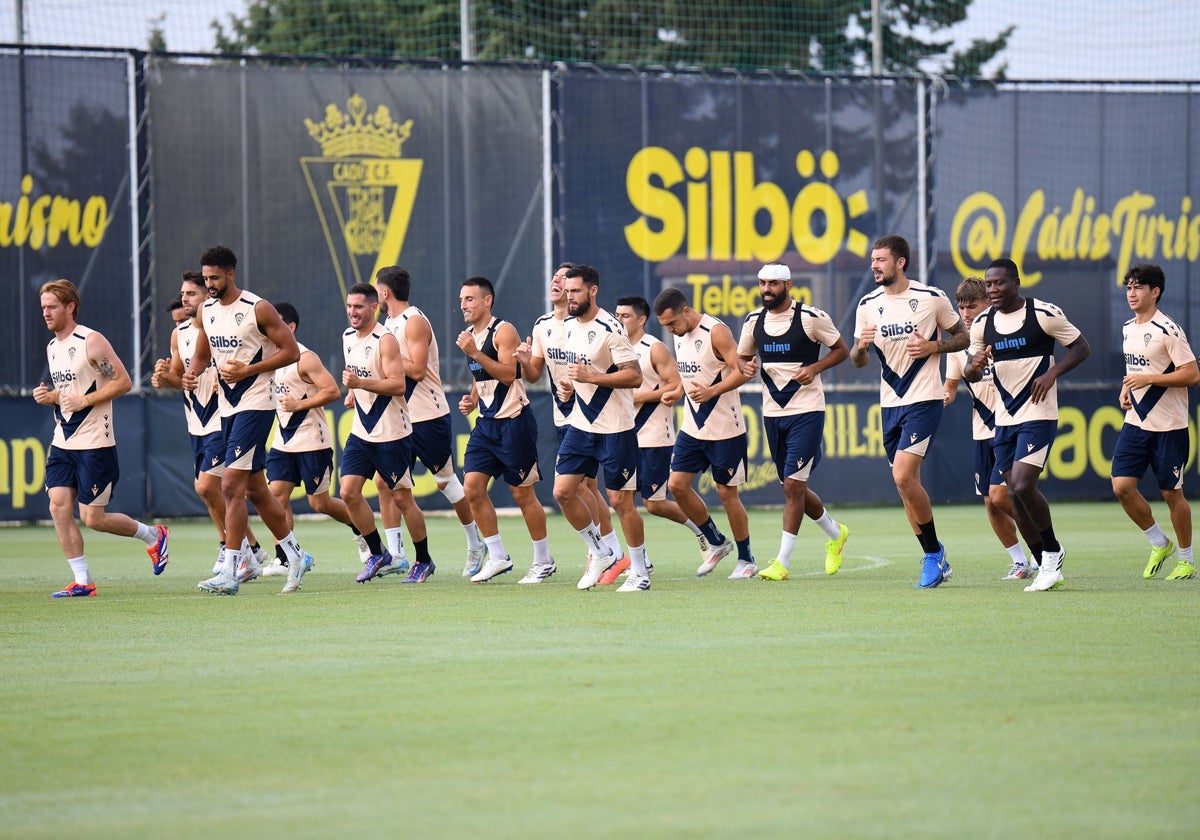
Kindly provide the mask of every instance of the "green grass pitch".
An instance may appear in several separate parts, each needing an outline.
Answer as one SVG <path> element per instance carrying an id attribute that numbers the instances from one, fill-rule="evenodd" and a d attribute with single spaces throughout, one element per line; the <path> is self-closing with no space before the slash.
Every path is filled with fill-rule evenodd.
<path id="1" fill-rule="evenodd" d="M 696 544 L 681 527 L 647 517 L 648 543 L 656 570 L 649 593 L 577 592 L 584 546 L 559 515 L 550 516 L 551 547 L 560 571 L 543 586 L 517 586 L 531 555 L 520 519 L 501 519 L 515 571 L 483 586 L 462 579 L 463 536 L 456 520 L 428 519 L 438 572 L 425 586 L 353 582 L 359 563 L 347 530 L 326 521 L 302 521 L 296 531 L 318 562 L 296 595 L 280 596 L 281 578 L 254 582 L 233 599 L 196 592 L 216 554 L 209 523 L 173 522 L 170 567 L 155 579 L 137 542 L 84 533 L 99 595 L 93 599 L 51 600 L 70 576 L 49 525 L 0 530 L 0 837 L 809 838 L 1196 837 L 1200 806 L 1191 790 L 1200 762 L 1196 620 L 1200 581 L 1142 580 L 1146 542 L 1114 503 L 1053 504 L 1057 530 L 1067 548 L 1065 589 L 1037 595 L 1002 577 L 1008 560 L 988 528 L 982 506 L 940 506 L 936 519 L 956 573 L 938 590 L 916 591 L 918 549 L 899 507 L 833 510 L 851 528 L 844 569 L 830 578 L 822 572 L 823 536 L 806 521 L 787 582 L 728 581 L 728 558 L 710 578 L 696 579 Z M 753 511 L 754 552 L 765 564 L 778 547 L 779 511 Z"/>

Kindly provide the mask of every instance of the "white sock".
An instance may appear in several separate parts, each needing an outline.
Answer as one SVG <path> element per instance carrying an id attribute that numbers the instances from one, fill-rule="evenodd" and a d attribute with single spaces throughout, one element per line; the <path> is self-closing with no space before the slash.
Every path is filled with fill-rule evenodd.
<path id="1" fill-rule="evenodd" d="M 469 550 L 477 550 L 484 547 L 484 543 L 480 537 L 475 523 L 472 522 L 462 526 L 465 534 Z"/>
<path id="2" fill-rule="evenodd" d="M 68 563 L 75 577 L 75 583 L 82 585 L 92 583 L 88 566 L 85 554 L 78 557 L 69 559 Z"/>
<path id="3" fill-rule="evenodd" d="M 405 558 L 402 534 L 403 536 L 403 527 L 396 527 L 394 528 L 385 528 L 385 537 L 389 553 L 395 558 Z"/>
<path id="4" fill-rule="evenodd" d="M 294 532 L 289 532 L 285 538 L 279 541 L 289 561 L 289 565 L 292 563 L 303 563 L 303 553 L 294 535 Z"/>
<path id="5" fill-rule="evenodd" d="M 1028 565 L 1024 551 L 1019 542 L 1005 548 L 1015 565 Z"/>
<path id="6" fill-rule="evenodd" d="M 821 517 L 815 520 L 816 524 L 822 529 L 828 539 L 836 539 L 840 538 L 841 532 L 839 523 L 829 515 L 827 508 L 823 513 Z"/>
<path id="7" fill-rule="evenodd" d="M 222 553 L 222 557 L 221 574 L 236 577 L 238 564 L 241 558 L 241 549 L 232 549 L 227 546 Z"/>
<path id="8" fill-rule="evenodd" d="M 785 569 L 790 569 L 790 561 L 798 535 L 783 531 L 781 534 L 781 540 L 778 558 Z"/>
<path id="9" fill-rule="evenodd" d="M 140 522 L 136 522 L 137 530 L 134 536 L 144 542 L 148 546 L 154 545 L 157 541 L 158 537 L 158 532 L 155 527 L 144 524 Z"/>
<path id="10" fill-rule="evenodd" d="M 600 556 L 607 556 L 612 553 L 607 547 L 602 538 L 597 528 L 594 524 L 590 524 L 582 529 L 577 529 L 577 532 L 586 545 L 589 552 Z"/>
<path id="11" fill-rule="evenodd" d="M 1185 547 L 1187 548 L 1182 547 L 1178 548 L 1178 560 L 1194 565 L 1192 546 Z"/>
<path id="12" fill-rule="evenodd" d="M 642 577 L 648 577 L 647 560 L 645 545 L 629 547 L 629 551 L 632 573 L 636 574 Z"/>
<path id="13" fill-rule="evenodd" d="M 1143 533 L 1148 539 L 1153 548 L 1161 548 L 1167 545 L 1168 539 L 1165 534 L 1156 522 L 1149 528 L 1144 530 Z"/>
<path id="14" fill-rule="evenodd" d="M 685 527 L 692 531 L 693 534 L 698 537 L 703 535 L 702 530 L 692 521 L 689 519 L 683 523 Z"/>
<path id="15" fill-rule="evenodd" d="M 548 538 L 532 541 L 533 551 L 533 563 L 537 565 L 548 565 L 552 562 L 548 548 Z"/>
<path id="16" fill-rule="evenodd" d="M 508 556 L 504 548 L 501 536 L 498 532 L 495 536 L 485 537 L 483 541 L 488 550 L 490 560 L 504 561 Z"/>
<path id="17" fill-rule="evenodd" d="M 615 530 L 614 530 L 605 535 L 601 535 L 603 542 L 608 548 L 612 555 L 619 558 L 623 556 L 623 551 Z"/>

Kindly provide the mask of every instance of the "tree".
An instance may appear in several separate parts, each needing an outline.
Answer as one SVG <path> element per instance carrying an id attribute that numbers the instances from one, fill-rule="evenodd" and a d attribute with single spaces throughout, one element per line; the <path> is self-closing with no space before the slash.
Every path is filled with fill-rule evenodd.
<path id="1" fill-rule="evenodd" d="M 483 60 L 529 60 L 693 67 L 848 72 L 870 71 L 870 0 L 818 0 L 803 3 L 787 0 L 731 3 L 726 0 L 473 0 L 476 57 Z M 226 26 L 213 20 L 217 49 L 226 53 L 241 53 L 456 59 L 460 57 L 459 0 L 251 0 L 245 16 L 230 15 Z M 1004 49 L 1012 28 L 956 51 L 944 33 L 965 19 L 972 0 L 881 0 L 885 73 L 928 72 L 975 76 Z"/>

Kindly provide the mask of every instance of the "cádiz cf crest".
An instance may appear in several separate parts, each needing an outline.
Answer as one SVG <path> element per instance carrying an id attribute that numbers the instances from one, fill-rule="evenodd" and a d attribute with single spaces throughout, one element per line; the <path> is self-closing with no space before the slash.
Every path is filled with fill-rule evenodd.
<path id="1" fill-rule="evenodd" d="M 346 114 L 335 104 L 328 104 L 323 121 L 304 120 L 311 136 L 321 147 L 322 157 L 304 157 L 300 160 L 333 262 L 343 298 L 351 284 L 372 282 L 378 269 L 398 263 L 415 202 L 423 164 L 422 160 L 401 159 L 401 148 L 412 132 L 412 119 L 398 124 L 385 104 L 368 113 L 366 100 L 356 93 L 349 98 Z"/>

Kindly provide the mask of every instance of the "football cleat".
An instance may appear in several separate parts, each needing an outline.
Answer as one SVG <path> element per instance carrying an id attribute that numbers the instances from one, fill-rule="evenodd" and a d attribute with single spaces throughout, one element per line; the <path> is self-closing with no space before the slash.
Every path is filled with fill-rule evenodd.
<path id="1" fill-rule="evenodd" d="M 540 564 L 536 563 L 532 564 L 526 574 L 518 583 L 521 584 L 540 584 L 557 572 L 557 568 L 552 558 L 548 564 Z"/>
<path id="2" fill-rule="evenodd" d="M 828 540 L 826 544 L 825 571 L 827 575 L 833 575 L 841 568 L 843 557 L 843 550 L 849 535 L 849 528 L 843 524 L 839 524 L 840 533 L 838 538 Z"/>
<path id="3" fill-rule="evenodd" d="M 1010 570 L 1001 580 L 1018 580 L 1027 579 L 1033 577 L 1035 570 L 1025 563 L 1014 563 Z"/>
<path id="4" fill-rule="evenodd" d="M 96 597 L 96 588 L 94 583 L 84 584 L 80 584 L 76 582 L 72 582 L 59 591 L 51 593 L 50 597 L 55 598 L 88 597 Z"/>
<path id="5" fill-rule="evenodd" d="M 722 543 L 710 547 L 702 563 L 698 568 L 696 573 L 699 578 L 708 575 L 717 565 L 722 559 L 733 551 L 735 546 L 732 540 L 726 538 Z"/>
<path id="6" fill-rule="evenodd" d="M 164 525 L 154 525 L 158 533 L 156 542 L 152 545 L 147 546 L 146 550 L 152 564 L 154 576 L 160 575 L 165 569 L 169 561 L 169 531 Z"/>
<path id="7" fill-rule="evenodd" d="M 238 593 L 239 585 L 235 577 L 226 573 L 221 573 L 208 580 L 203 581 L 199 583 L 197 588 L 202 591 L 213 594 L 228 595 L 235 595 Z"/>
<path id="8" fill-rule="evenodd" d="M 371 557 L 371 553 L 370 548 L 364 536 L 356 533 L 353 537 L 359 555 L 360 563 L 365 566 Z"/>
<path id="9" fill-rule="evenodd" d="M 626 592 L 645 591 L 651 589 L 651 582 L 650 578 L 631 571 L 624 582 L 616 591 L 619 592 Z"/>
<path id="10" fill-rule="evenodd" d="M 301 562 L 294 564 L 289 564 L 287 578 L 280 594 L 287 594 L 296 591 L 300 589 L 302 577 L 314 566 L 314 559 L 311 554 L 304 552 Z"/>
<path id="11" fill-rule="evenodd" d="M 1060 570 L 1048 570 L 1043 567 L 1038 573 L 1031 584 L 1025 587 L 1024 591 L 1029 592 L 1047 591 L 1059 588 L 1064 584 L 1064 578 Z"/>
<path id="12" fill-rule="evenodd" d="M 435 564 L 431 561 L 425 562 L 418 562 L 413 565 L 409 575 L 400 582 L 404 584 L 417 584 L 426 582 L 428 578 L 434 574 L 436 570 Z"/>
<path id="13" fill-rule="evenodd" d="M 280 576 L 286 576 L 288 572 L 288 566 L 277 557 L 268 564 L 262 567 L 261 577 Z"/>
<path id="14" fill-rule="evenodd" d="M 758 572 L 758 577 L 767 580 L 778 581 L 782 581 L 787 579 L 789 575 L 789 570 L 779 559 L 775 559 L 769 565 Z"/>
<path id="15" fill-rule="evenodd" d="M 943 544 L 939 543 L 938 551 L 925 554 L 922 563 L 922 570 L 917 588 L 936 588 L 953 574 L 946 557 L 946 551 Z"/>
<path id="16" fill-rule="evenodd" d="M 376 576 L 381 577 L 393 574 L 400 574 L 409 571 L 410 567 L 409 561 L 405 556 L 397 557 L 393 556 L 390 563 L 380 568 Z"/>
<path id="17" fill-rule="evenodd" d="M 1151 548 L 1148 561 L 1143 573 L 1144 579 L 1149 579 L 1154 577 L 1158 572 L 1163 564 L 1169 560 L 1176 552 L 1174 544 L 1168 540 L 1167 544 L 1160 548 Z"/>
<path id="18" fill-rule="evenodd" d="M 631 563 L 630 558 L 626 555 L 622 555 L 617 561 L 604 572 L 601 575 L 597 582 L 597 585 L 604 586 L 613 584 L 621 574 L 629 570 Z"/>
<path id="19" fill-rule="evenodd" d="M 466 561 L 461 575 L 470 578 L 480 573 L 487 551 L 486 547 L 480 546 L 479 548 L 473 549 L 468 549 Z"/>
<path id="20" fill-rule="evenodd" d="M 480 583 L 488 581 L 500 575 L 507 573 L 512 570 L 513 564 L 510 556 L 506 556 L 502 559 L 497 559 L 489 557 L 478 572 L 469 579 L 473 583 Z"/>
<path id="21" fill-rule="evenodd" d="M 749 561 L 739 560 L 734 569 L 727 579 L 731 580 L 755 578 L 759 570 L 753 559 Z"/>
<path id="22" fill-rule="evenodd" d="M 1184 580 L 1193 578 L 1197 572 L 1194 564 L 1181 560 L 1176 565 L 1172 572 L 1166 578 L 1166 580 Z"/>
<path id="23" fill-rule="evenodd" d="M 259 561 L 252 554 L 248 555 L 244 554 L 242 558 L 239 562 L 237 568 L 237 579 L 239 583 L 247 583 L 259 578 L 262 574 L 263 569 Z"/>
<path id="24" fill-rule="evenodd" d="M 379 575 L 380 570 L 392 564 L 393 559 L 391 554 L 385 549 L 380 554 L 372 555 L 362 570 L 356 577 L 356 582 L 364 583 Z"/>
<path id="25" fill-rule="evenodd" d="M 577 588 L 581 590 L 587 590 L 594 587 L 603 573 L 616 563 L 618 558 L 610 554 L 605 556 L 598 556 L 589 552 L 585 572 L 577 584 Z"/>

